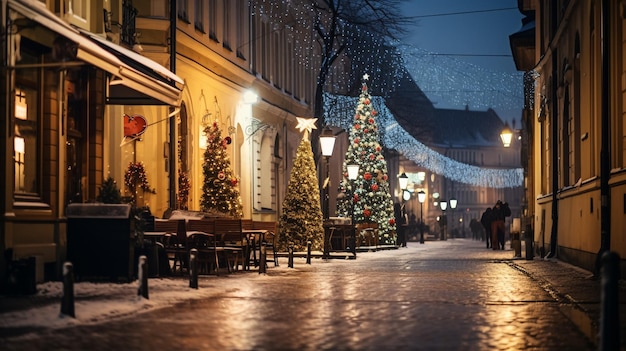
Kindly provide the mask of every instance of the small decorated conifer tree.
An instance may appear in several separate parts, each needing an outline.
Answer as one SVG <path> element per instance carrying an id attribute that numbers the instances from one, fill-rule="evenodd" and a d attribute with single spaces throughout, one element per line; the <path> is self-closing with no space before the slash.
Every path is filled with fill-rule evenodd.
<path id="1" fill-rule="evenodd" d="M 207 140 L 204 156 L 203 168 L 204 182 L 202 188 L 202 195 L 200 205 L 202 211 L 222 213 L 234 218 L 241 218 L 243 214 L 243 207 L 240 193 L 237 187 L 239 180 L 233 173 L 230 163 L 230 159 L 227 152 L 227 147 L 232 143 L 231 136 L 222 137 L 218 122 L 219 121 L 215 121 L 204 129 Z"/>
<path id="2" fill-rule="evenodd" d="M 305 133 L 297 149 L 296 156 L 291 172 L 287 192 L 283 204 L 283 210 L 279 220 L 280 234 L 278 238 L 278 246 L 281 251 L 286 251 L 289 245 L 293 243 L 295 251 L 303 251 L 307 249 L 308 241 L 311 241 L 312 250 L 322 250 L 324 237 L 323 218 L 320 203 L 320 194 L 315 163 L 309 136 L 311 129 L 315 128 L 314 124 L 317 119 L 298 118 L 298 128 Z"/>

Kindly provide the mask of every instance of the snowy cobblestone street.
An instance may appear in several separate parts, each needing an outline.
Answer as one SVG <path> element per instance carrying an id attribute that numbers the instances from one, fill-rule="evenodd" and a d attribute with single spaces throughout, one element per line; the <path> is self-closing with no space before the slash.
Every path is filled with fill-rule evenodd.
<path id="1" fill-rule="evenodd" d="M 565 302 L 557 296 L 575 294 L 567 291 L 569 280 L 581 292 L 593 297 L 597 290 L 597 281 L 586 279 L 589 273 L 558 262 L 513 260 L 513 252 L 487 250 L 483 243 L 466 239 L 429 241 L 422 245 L 411 241 L 407 248 L 358 254 L 357 260 L 329 260 L 315 259 L 308 266 L 303 258 L 295 258 L 295 269 L 288 268 L 286 259 L 281 258 L 279 267 L 270 267 L 265 276 L 253 271 L 220 276 L 201 276 L 198 290 L 189 289 L 186 278 L 150 279 L 150 300 L 137 299 L 136 284 L 76 284 L 76 319 L 58 317 L 59 303 L 50 297 L 34 296 L 28 309 L 24 297 L 16 298 L 11 307 L 0 303 L 0 343 L 2 350 L 165 350 L 417 350 L 594 350 L 594 341 L 562 313 Z M 536 279 L 557 270 L 569 279 L 547 286 L 549 281 Z M 90 298 L 81 298 L 81 291 Z"/>

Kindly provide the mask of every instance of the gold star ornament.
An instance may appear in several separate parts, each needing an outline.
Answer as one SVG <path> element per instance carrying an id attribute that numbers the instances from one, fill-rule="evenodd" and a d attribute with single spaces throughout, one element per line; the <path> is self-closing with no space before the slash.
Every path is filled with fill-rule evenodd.
<path id="1" fill-rule="evenodd" d="M 296 127 L 301 132 L 305 132 L 305 136 L 308 132 L 309 133 L 314 129 L 318 129 L 315 125 L 317 118 L 308 118 L 296 117 L 298 122 L 298 123 Z"/>

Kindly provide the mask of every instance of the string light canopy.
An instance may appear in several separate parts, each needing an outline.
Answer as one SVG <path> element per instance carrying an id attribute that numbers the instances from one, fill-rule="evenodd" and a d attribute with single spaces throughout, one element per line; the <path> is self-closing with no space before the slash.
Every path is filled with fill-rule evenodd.
<path id="1" fill-rule="evenodd" d="M 484 168 L 462 163 L 447 157 L 431 149 L 416 139 L 399 125 L 392 114 L 385 106 L 385 100 L 381 97 L 375 96 L 371 98 L 377 107 L 377 123 L 381 126 L 385 126 L 380 143 L 386 148 L 395 150 L 417 165 L 425 168 L 438 175 L 444 175 L 451 180 L 476 186 L 481 186 L 493 188 L 508 188 L 521 186 L 523 182 L 523 168 L 500 169 Z M 326 94 L 324 100 L 324 107 L 325 119 L 328 124 L 340 127 L 347 130 L 351 128 L 354 115 L 354 107 L 359 97 L 342 96 Z"/>

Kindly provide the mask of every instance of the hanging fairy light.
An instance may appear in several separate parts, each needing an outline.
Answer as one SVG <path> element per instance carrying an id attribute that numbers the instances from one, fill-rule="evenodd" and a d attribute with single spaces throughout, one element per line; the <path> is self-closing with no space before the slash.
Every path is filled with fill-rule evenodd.
<path id="1" fill-rule="evenodd" d="M 447 157 L 431 149 L 417 140 L 399 125 L 392 114 L 385 106 L 383 97 L 372 97 L 375 105 L 379 106 L 377 118 L 379 125 L 386 126 L 384 136 L 381 141 L 384 146 L 390 149 L 394 149 L 417 165 L 425 168 L 436 174 L 441 175 L 445 174 L 448 179 L 471 185 L 495 188 L 503 188 L 516 187 L 523 184 L 523 168 L 499 169 L 484 168 L 462 163 Z M 349 130 L 355 102 L 358 98 L 354 97 L 325 95 L 325 112 L 332 111 L 325 116 L 327 123 Z"/>

